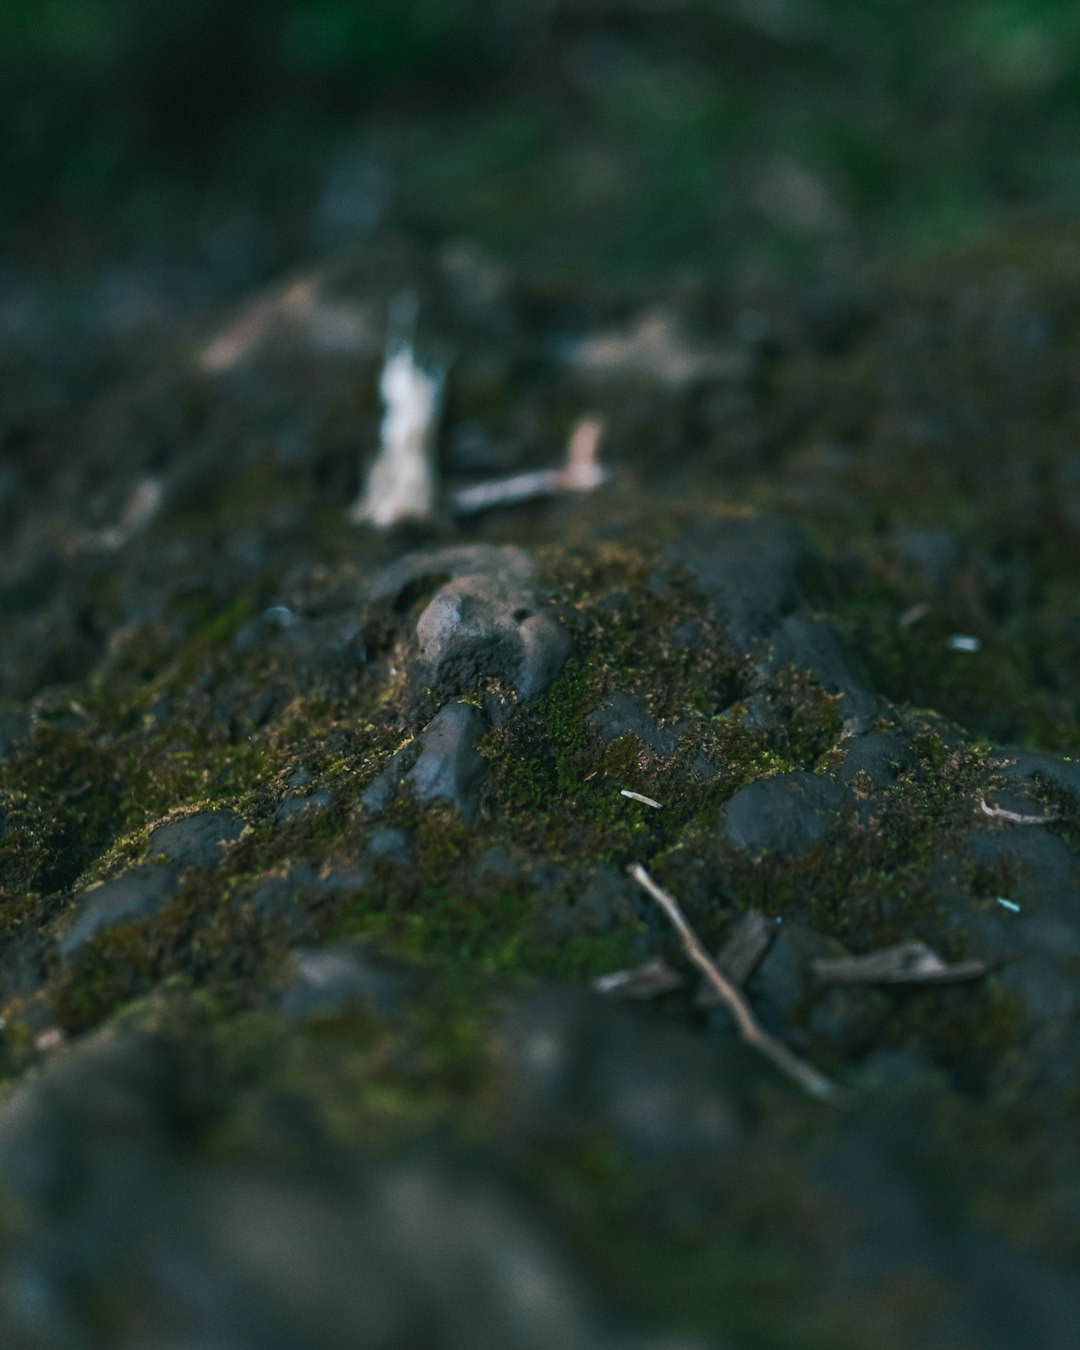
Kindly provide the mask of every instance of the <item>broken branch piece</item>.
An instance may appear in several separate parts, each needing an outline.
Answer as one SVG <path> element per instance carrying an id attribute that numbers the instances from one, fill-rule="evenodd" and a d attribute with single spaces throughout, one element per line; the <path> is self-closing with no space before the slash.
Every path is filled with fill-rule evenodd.
<path id="1" fill-rule="evenodd" d="M 380 449 L 360 495 L 350 510 L 349 519 L 354 523 L 367 523 L 383 531 L 409 521 L 424 522 L 433 519 L 437 506 L 437 478 L 435 460 L 435 433 L 441 410 L 446 371 L 442 368 L 424 369 L 417 363 L 411 337 L 395 336 L 389 344 L 380 382 L 384 411 L 380 434 Z M 400 335 L 405 327 L 406 302 L 400 302 L 390 321 Z M 415 327 L 415 306 L 409 301 L 410 329 Z"/>
<path id="2" fill-rule="evenodd" d="M 1027 815 L 1019 813 L 1000 807 L 988 805 L 985 799 L 980 796 L 979 805 L 984 814 L 993 819 L 998 819 L 1017 824 L 1028 825 L 1040 825 L 1052 823 L 1062 819 L 1058 813 L 1050 813 L 1043 815 Z"/>
<path id="3" fill-rule="evenodd" d="M 951 964 L 946 963 L 921 941 L 908 941 L 860 957 L 820 958 L 810 962 L 814 975 L 820 982 L 854 984 L 900 983 L 913 984 L 932 984 L 953 983 L 977 978 L 988 972 L 986 964 L 978 960 L 968 960 Z"/>
<path id="4" fill-rule="evenodd" d="M 750 910 L 743 917 L 734 933 L 716 957 L 716 965 L 738 988 L 744 986 L 769 948 L 776 930 L 776 923 L 757 910 Z M 703 1008 L 715 1005 L 722 1001 L 712 985 L 703 980 L 696 998 L 696 1007 Z"/>
<path id="5" fill-rule="evenodd" d="M 635 863 L 628 868 L 628 873 L 660 906 L 679 935 L 688 958 L 701 972 L 730 1012 L 743 1039 L 811 1095 L 821 1100 L 836 1101 L 841 1098 L 841 1091 L 837 1085 L 799 1057 L 762 1027 L 745 998 L 732 981 L 718 969 L 685 917 L 676 899 L 658 885 L 643 866 Z"/>
<path id="6" fill-rule="evenodd" d="M 520 504 L 540 497 L 593 490 L 606 481 L 609 472 L 599 463 L 599 453 L 604 431 L 604 421 L 596 415 L 580 418 L 573 428 L 568 444 L 566 462 L 562 468 L 531 471 L 475 485 L 458 491 L 453 497 L 453 509 L 459 515 L 475 514 L 497 507 Z"/>
<path id="7" fill-rule="evenodd" d="M 649 806 L 656 809 L 662 809 L 662 804 L 654 799 L 634 791 L 625 789 L 621 789 L 619 794 L 624 797 Z"/>
<path id="8" fill-rule="evenodd" d="M 633 968 L 617 971 L 593 980 L 592 987 L 598 993 L 623 999 L 644 1000 L 678 989 L 686 983 L 685 979 L 661 958 L 655 958 Z"/>

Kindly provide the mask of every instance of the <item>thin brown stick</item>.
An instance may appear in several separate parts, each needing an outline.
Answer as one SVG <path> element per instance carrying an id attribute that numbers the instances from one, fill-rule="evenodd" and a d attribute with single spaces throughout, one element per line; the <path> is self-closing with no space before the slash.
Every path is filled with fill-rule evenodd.
<path id="1" fill-rule="evenodd" d="M 628 867 L 627 872 L 660 906 L 678 933 L 688 957 L 708 981 L 731 1013 L 742 1038 L 811 1095 L 821 1100 L 838 1101 L 842 1094 L 837 1085 L 799 1057 L 762 1027 L 741 992 L 716 966 L 684 915 L 676 899 L 657 884 L 642 865 L 635 863 Z"/>

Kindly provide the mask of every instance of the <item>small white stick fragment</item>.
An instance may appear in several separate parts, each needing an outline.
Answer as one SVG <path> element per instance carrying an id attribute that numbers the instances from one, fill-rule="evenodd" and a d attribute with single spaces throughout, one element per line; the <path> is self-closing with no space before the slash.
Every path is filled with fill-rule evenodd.
<path id="1" fill-rule="evenodd" d="M 1051 813 L 1043 815 L 1027 815 L 1019 813 L 1000 807 L 987 805 L 986 799 L 979 797 L 979 807 L 986 816 L 1016 824 L 1027 825 L 1042 825 L 1052 823 L 1061 819 L 1060 814 L 1056 813 Z"/>
<path id="2" fill-rule="evenodd" d="M 953 651 L 973 654 L 981 651 L 982 644 L 980 639 L 974 636 L 966 635 L 952 635 L 947 641 L 947 648 Z"/>
<path id="3" fill-rule="evenodd" d="M 679 936 L 689 959 L 699 970 L 728 1008 L 743 1039 L 811 1095 L 821 1100 L 836 1101 L 843 1095 L 837 1085 L 799 1057 L 762 1027 L 742 993 L 717 967 L 685 917 L 676 899 L 658 885 L 643 866 L 635 863 L 628 868 L 628 873 L 657 903 L 669 919 Z"/>
<path id="4" fill-rule="evenodd" d="M 1016 902 L 1004 897 L 998 896 L 995 903 L 1011 912 L 1017 913 L 1021 912 L 1021 906 Z"/>
<path id="5" fill-rule="evenodd" d="M 453 509 L 457 515 L 476 514 L 493 508 L 519 504 L 547 496 L 594 490 L 608 479 L 608 471 L 599 463 L 599 453 L 604 431 L 603 419 L 588 415 L 576 422 L 569 439 L 565 465 L 558 469 L 536 470 L 478 484 L 458 491 L 453 498 Z"/>
<path id="6" fill-rule="evenodd" d="M 656 809 L 662 809 L 661 803 L 649 797 L 631 790 L 621 789 L 619 794 L 624 797 L 639 802 Z"/>
<path id="7" fill-rule="evenodd" d="M 379 454 L 371 468 L 366 485 L 348 513 L 352 523 L 367 523 L 380 530 L 388 530 L 408 521 L 426 522 L 435 516 L 437 501 L 437 479 L 435 461 L 435 433 L 441 409 L 446 370 L 424 370 L 416 361 L 411 341 L 405 340 L 389 351 L 381 375 L 380 390 L 385 410 L 381 426 Z"/>

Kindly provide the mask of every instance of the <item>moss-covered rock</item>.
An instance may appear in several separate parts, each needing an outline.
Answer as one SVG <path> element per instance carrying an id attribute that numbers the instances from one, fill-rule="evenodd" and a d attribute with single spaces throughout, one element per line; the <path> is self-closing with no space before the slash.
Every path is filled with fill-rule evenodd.
<path id="1" fill-rule="evenodd" d="M 459 1281 L 479 1263 L 523 1263 L 475 1288 L 473 1345 L 633 1345 L 650 1327 L 725 1344 L 804 1350 L 1018 1344 L 1007 1310 L 1023 1308 L 1023 1343 L 1052 1349 L 1079 1320 L 1074 1277 L 1080 921 L 1080 707 L 1074 676 L 1080 649 L 1080 479 L 1075 472 L 1076 271 L 1032 262 L 1015 244 L 936 271 L 869 280 L 858 323 L 839 341 L 797 292 L 593 300 L 510 282 L 484 307 L 450 266 L 400 250 L 312 273 L 310 321 L 296 323 L 295 290 L 261 301 L 258 342 L 249 314 L 145 385 L 73 412 L 53 488 L 27 507 L 4 567 L 0 754 L 0 1157 L 7 1278 L 2 1312 L 20 1346 L 133 1345 L 152 1331 L 232 1345 L 461 1344 Z M 446 445 L 470 422 L 530 429 L 532 454 L 553 464 L 579 411 L 606 418 L 604 487 L 385 538 L 346 521 L 378 419 L 374 383 L 386 310 L 406 279 L 454 352 Z M 625 873 L 638 862 L 677 895 L 708 948 L 719 949 L 751 908 L 778 922 L 780 935 L 746 987 L 768 1029 L 847 1088 L 843 1111 L 814 1102 L 737 1041 L 724 1010 L 698 1008 L 690 985 L 633 1014 L 601 1003 L 589 980 L 648 958 L 684 959 L 660 911 Z M 949 960 L 985 960 L 985 979 L 954 987 L 836 990 L 814 980 L 810 960 L 915 940 Z M 662 302 L 693 361 L 686 379 L 606 360 L 614 314 L 632 325 Z M 320 294 L 368 316 L 350 360 L 317 338 Z M 484 470 L 521 468 L 520 443 L 508 435 L 504 462 L 492 441 Z M 447 454 L 447 488 L 475 480 L 476 460 Z M 356 1250 L 380 1277 L 351 1284 Z"/>

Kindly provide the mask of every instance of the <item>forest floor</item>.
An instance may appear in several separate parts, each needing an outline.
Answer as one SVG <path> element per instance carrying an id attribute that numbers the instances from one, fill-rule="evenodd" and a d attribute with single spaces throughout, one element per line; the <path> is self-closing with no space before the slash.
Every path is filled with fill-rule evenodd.
<path id="1" fill-rule="evenodd" d="M 331 258 L 258 291 L 214 326 L 159 324 L 142 363 L 68 352 L 35 383 L 4 367 L 0 586 L 0 1319 L 5 1347 L 443 1348 L 745 1347 L 749 1350 L 1064 1350 L 1080 1324 L 1080 235 L 1062 230 L 1011 234 L 926 262 L 780 282 L 760 270 L 593 290 L 512 271 L 473 249 L 388 243 Z M 418 350 L 448 365 L 436 519 L 385 535 L 348 520 L 380 436 L 379 378 L 390 310 L 403 294 L 417 298 Z M 739 1039 L 728 1009 L 706 1000 L 666 915 L 628 870 L 637 865 L 676 898 L 709 952 L 760 935 L 742 971 L 720 958 L 765 1031 L 834 1086 L 815 1094 Z M 453 494 L 500 476 L 557 466 L 581 417 L 602 421 L 600 486 L 462 518 Z M 651 980 L 602 981 L 650 962 Z M 887 952 L 869 974 L 851 958 Z"/>

